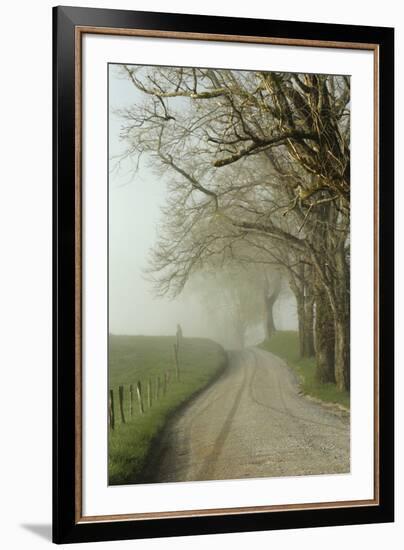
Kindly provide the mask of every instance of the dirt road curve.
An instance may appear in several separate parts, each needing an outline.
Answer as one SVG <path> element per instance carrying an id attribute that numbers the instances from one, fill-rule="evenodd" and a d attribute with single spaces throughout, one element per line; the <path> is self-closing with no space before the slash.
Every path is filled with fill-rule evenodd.
<path id="1" fill-rule="evenodd" d="M 350 444 L 348 415 L 330 410 L 299 395 L 295 376 L 279 358 L 262 350 L 252 348 L 238 352 L 230 352 L 230 365 L 218 381 L 189 404 L 171 423 L 165 431 L 152 468 L 153 473 L 150 481 L 176 481 L 321 474 L 350 472 L 349 452 Z"/>

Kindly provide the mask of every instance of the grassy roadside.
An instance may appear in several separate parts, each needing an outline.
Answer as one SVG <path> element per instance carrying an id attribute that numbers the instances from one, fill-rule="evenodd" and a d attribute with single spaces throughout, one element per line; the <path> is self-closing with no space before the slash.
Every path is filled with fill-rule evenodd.
<path id="1" fill-rule="evenodd" d="M 150 447 L 166 424 L 168 417 L 194 394 L 209 383 L 226 366 L 227 358 L 222 346 L 210 340 L 199 338 L 183 338 L 180 355 L 180 379 L 176 380 L 174 369 L 173 352 L 174 337 L 135 336 L 111 336 L 109 342 L 109 388 L 114 390 L 115 412 L 115 430 L 109 430 L 109 484 L 114 485 L 139 482 L 139 477 L 145 465 Z M 136 395 L 134 399 L 133 416 L 129 411 L 129 383 L 136 387 L 137 380 L 141 382 L 143 390 L 143 397 L 145 412 L 141 416 Z M 157 376 L 162 381 L 167 370 L 172 371 L 165 396 L 161 390 L 159 399 L 155 399 Z M 124 385 L 124 409 L 126 424 L 120 421 L 118 398 L 118 385 Z M 148 406 L 146 389 L 149 378 L 152 383 L 154 400 L 150 409 Z"/>
<path id="2" fill-rule="evenodd" d="M 261 343 L 259 347 L 276 355 L 285 360 L 290 367 L 295 371 L 301 381 L 300 385 L 303 393 L 326 402 L 336 403 L 344 406 L 350 408 L 350 397 L 349 392 L 339 392 L 334 384 L 329 383 L 325 384 L 318 383 L 315 378 L 315 370 L 316 366 L 314 358 L 299 359 L 299 342 L 298 333 L 293 331 L 281 331 L 274 334 L 271 339 Z"/>

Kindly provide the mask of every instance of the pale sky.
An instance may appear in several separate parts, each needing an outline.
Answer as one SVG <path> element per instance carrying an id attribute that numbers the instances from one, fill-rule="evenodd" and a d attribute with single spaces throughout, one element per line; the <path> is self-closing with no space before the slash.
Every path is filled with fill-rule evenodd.
<path id="1" fill-rule="evenodd" d="M 115 334 L 144 334 L 151 335 L 174 334 L 177 323 L 181 323 L 185 336 L 203 336 L 215 338 L 216 330 L 209 321 L 205 309 L 196 296 L 186 292 L 183 296 L 173 300 L 153 297 L 151 283 L 145 279 L 143 271 L 148 265 L 148 257 L 150 249 L 156 241 L 157 230 L 161 217 L 160 209 L 166 199 L 166 188 L 164 179 L 156 177 L 143 162 L 138 172 L 134 175 L 129 160 L 122 163 L 119 170 L 112 170 L 116 161 L 112 158 L 125 150 L 125 144 L 118 139 L 122 120 L 114 113 L 115 109 L 132 105 L 138 93 L 132 84 L 118 73 L 116 65 L 109 65 L 109 127 L 110 165 L 109 188 L 109 332 Z M 280 329 L 296 329 L 296 318 L 294 301 L 290 299 L 280 301 L 274 313 Z M 249 339 L 260 341 L 262 334 L 254 333 Z"/>

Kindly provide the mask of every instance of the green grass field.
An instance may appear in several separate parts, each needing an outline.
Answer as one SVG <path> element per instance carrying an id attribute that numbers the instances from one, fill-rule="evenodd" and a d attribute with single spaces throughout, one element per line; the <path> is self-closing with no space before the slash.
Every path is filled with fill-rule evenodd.
<path id="1" fill-rule="evenodd" d="M 350 397 L 349 392 L 342 392 L 338 391 L 335 385 L 330 383 L 324 384 L 317 382 L 315 375 L 316 365 L 315 358 L 299 359 L 299 340 L 298 333 L 293 331 L 278 331 L 270 339 L 263 342 L 260 347 L 276 355 L 285 360 L 290 367 L 295 371 L 301 381 L 300 385 L 304 394 L 311 396 L 326 402 L 337 403 L 349 408 L 350 404 Z"/>
<path id="2" fill-rule="evenodd" d="M 173 346 L 176 337 L 132 336 L 120 336 L 110 335 L 109 344 L 109 388 L 114 391 L 115 430 L 109 430 L 109 481 L 111 485 L 135 483 L 141 481 L 141 477 L 151 445 L 158 437 L 171 414 L 194 394 L 203 388 L 224 369 L 227 363 L 226 353 L 220 345 L 210 340 L 201 338 L 183 338 L 179 356 L 179 380 L 176 379 Z M 118 389 L 120 385 L 124 385 L 124 412 L 126 423 L 122 423 L 119 408 Z M 139 404 L 135 390 L 137 381 L 141 381 L 144 407 L 144 414 L 140 415 Z M 130 415 L 130 400 L 129 387 L 130 383 L 134 386 L 133 415 Z M 151 409 L 148 405 L 147 385 L 150 379 L 151 383 L 153 400 Z M 162 394 L 164 376 L 167 371 L 171 372 L 165 395 Z M 160 376 L 160 397 L 156 400 L 157 377 Z"/>

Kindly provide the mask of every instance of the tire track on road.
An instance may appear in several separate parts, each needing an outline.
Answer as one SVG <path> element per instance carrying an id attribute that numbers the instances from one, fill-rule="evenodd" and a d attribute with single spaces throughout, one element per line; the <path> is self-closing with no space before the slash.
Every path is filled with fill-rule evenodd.
<path id="1" fill-rule="evenodd" d="M 213 474 L 214 468 L 225 444 L 227 438 L 229 434 L 233 420 L 238 409 L 244 390 L 246 389 L 245 382 L 247 375 L 246 369 L 243 370 L 243 378 L 237 393 L 232 407 L 223 424 L 222 428 L 213 444 L 212 450 L 204 462 L 202 467 L 198 472 L 198 479 L 211 479 Z"/>

